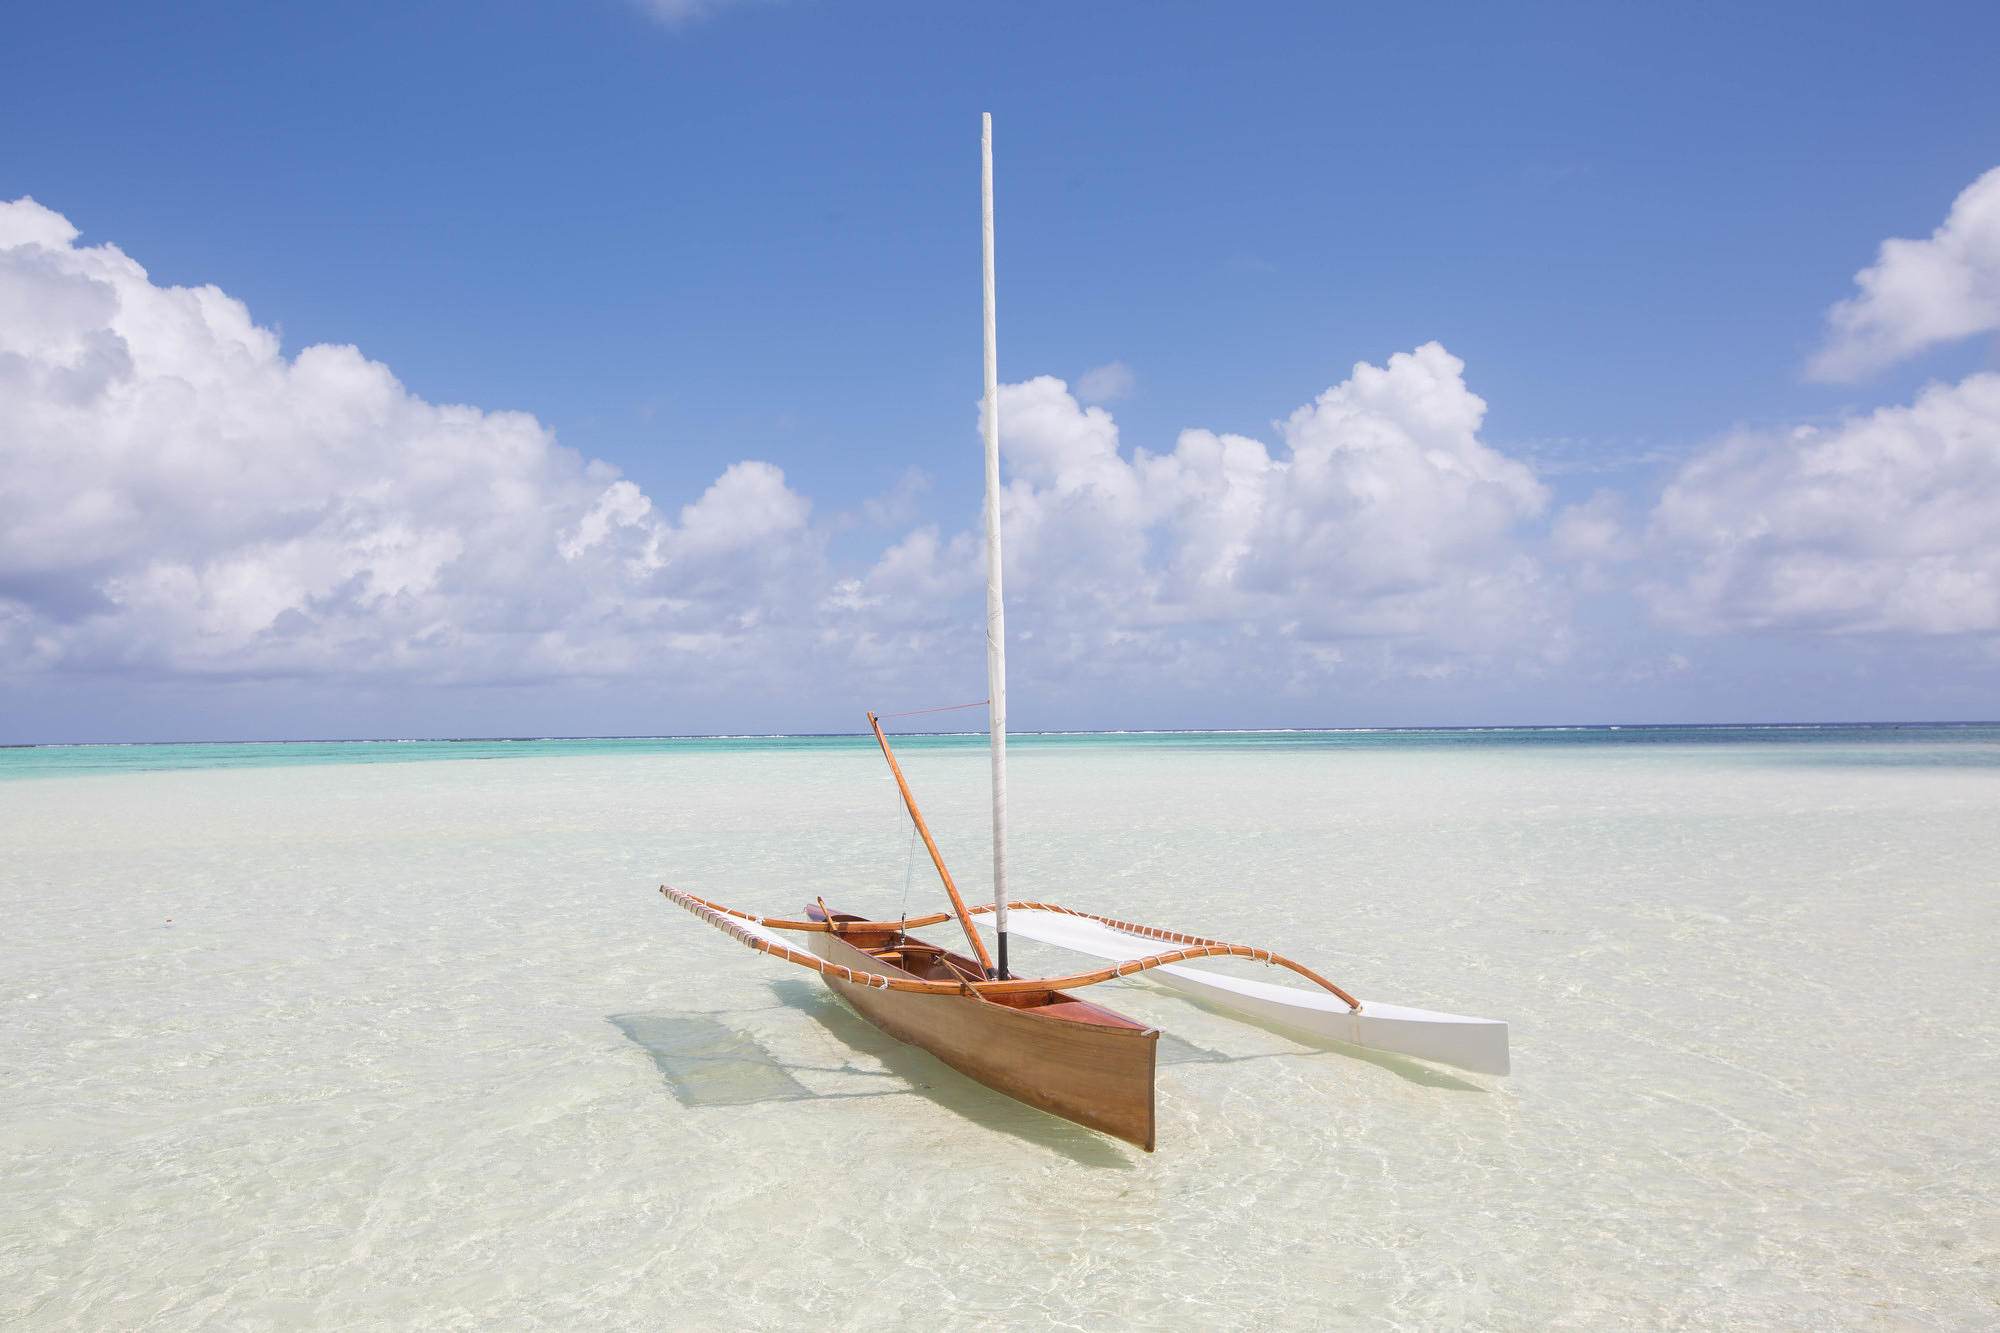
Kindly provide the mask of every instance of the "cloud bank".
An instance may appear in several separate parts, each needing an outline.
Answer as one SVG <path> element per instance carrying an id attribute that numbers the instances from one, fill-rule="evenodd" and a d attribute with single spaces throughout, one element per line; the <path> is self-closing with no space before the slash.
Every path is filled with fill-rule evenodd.
<path id="1" fill-rule="evenodd" d="M 1944 635 L 2000 632 L 2000 375 L 1982 372 L 1952 386 L 1932 385 L 1909 406 L 1886 407 L 1834 428 L 1738 435 L 1691 461 L 1667 487 L 1652 516 L 1653 536 L 1680 577 L 1648 588 L 1654 607 L 1669 622 L 1700 632 L 1779 630 L 1846 634 L 1880 632 Z"/>
<path id="2" fill-rule="evenodd" d="M 564 448 L 530 415 L 424 402 L 352 346 L 311 346 L 289 356 L 243 305 L 216 288 L 161 287 L 114 245 L 81 245 L 67 219 L 26 198 L 0 207 L 0 683 L 56 678 L 191 681 L 277 677 L 438 685 L 661 680 L 737 700 L 837 693 L 906 697 L 981 677 L 981 580 L 975 515 L 906 527 L 921 477 L 868 505 L 885 545 L 844 563 L 827 554 L 836 528 L 766 460 L 735 462 L 700 494 L 661 504 L 609 465 Z M 1558 510 L 1533 468 L 1482 439 L 1486 410 L 1458 359 L 1435 341 L 1354 370 L 1259 438 L 1184 429 L 1165 453 L 1126 445 L 1102 398 L 1120 386 L 1104 373 L 1087 390 L 1047 376 L 1001 388 L 1012 659 L 1024 678 L 1090 692 L 1316 694 L 1362 681 L 1558 679 L 1578 658 L 1580 598 L 1643 606 L 1660 633 L 1984 638 L 2000 634 L 2000 375 L 1980 374 L 1831 426 L 1736 434 L 1696 453 L 1652 496 L 1602 493 Z M 1932 242 L 1891 242 L 1861 300 L 1930 283 L 1931 309 L 1983 310 L 1987 223 L 2000 172 L 1968 189 Z M 1887 328 L 1887 315 L 1855 315 L 1836 330 Z"/>
<path id="3" fill-rule="evenodd" d="M 743 460 L 670 515 L 609 465 L 577 456 L 528 415 L 425 403 L 353 347 L 312 346 L 290 358 L 240 303 L 215 288 L 162 288 L 114 245 L 84 246 L 61 215 L 25 199 L 0 210 L 0 635 L 10 670 L 193 677 L 315 675 L 512 683 L 678 670 L 739 680 L 866 679 L 901 662 L 972 647 L 979 583 L 974 533 L 919 526 L 860 570 L 833 569 L 810 505 L 770 462 Z M 1484 403 L 1465 386 L 1462 363 L 1433 343 L 1355 373 L 1278 425 L 1283 447 L 1193 429 L 1168 453 L 1122 452 L 1114 419 L 1049 377 L 1005 387 L 1002 412 L 1014 622 L 1046 670 L 1099 672 L 1142 658 L 1175 663 L 1192 679 L 1228 672 L 1246 637 L 1275 680 L 1332 667 L 1358 644 L 1391 647 L 1380 659 L 1427 672 L 1545 647 L 1547 579 L 1516 531 L 1543 509 L 1546 495 L 1527 467 L 1479 442 Z"/>
<path id="4" fill-rule="evenodd" d="M 161 288 L 114 246 L 76 247 L 74 228 L 52 211 L 28 200 L 0 206 L 0 640 L 11 669 L 202 675 L 419 674 L 434 680 L 526 680 L 638 670 L 647 649 L 680 647 L 722 656 L 797 605 L 790 579 L 817 559 L 805 502 L 768 463 L 739 463 L 670 521 L 614 469 L 562 449 L 531 416 L 425 403 L 352 347 L 310 346 L 289 360 L 241 304 L 214 288 Z"/>
<path id="5" fill-rule="evenodd" d="M 1979 372 L 1954 385 L 1930 384 L 1908 405 L 1889 405 L 1831 426 L 1736 434 L 1696 456 L 1667 484 L 1651 516 L 1649 534 L 1658 565 L 1640 579 L 1641 592 L 1663 622 L 1700 633 L 1763 632 L 1956 636 L 2000 633 L 2000 375 Z M 2000 167 L 1967 186 L 1929 240 L 1888 239 L 1875 265 L 1856 275 L 1861 293 L 1831 309 L 1827 343 L 1810 368 L 1819 378 L 1851 380 L 1941 343 L 2000 328 Z"/>

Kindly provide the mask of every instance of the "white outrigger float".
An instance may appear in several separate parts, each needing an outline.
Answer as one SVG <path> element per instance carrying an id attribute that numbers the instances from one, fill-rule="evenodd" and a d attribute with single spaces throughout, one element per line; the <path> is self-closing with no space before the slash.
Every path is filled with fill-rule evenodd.
<path id="1" fill-rule="evenodd" d="M 1483 1074 L 1506 1075 L 1510 1072 L 1508 1023 L 1369 1001 L 1352 1006 L 1330 993 L 1234 977 L 1182 964 L 1161 964 L 1142 973 L 1148 979 L 1223 1008 L 1324 1039 L 1373 1050 L 1417 1058 Z M 1093 957 L 1120 962 L 1137 962 L 1159 953 L 1159 940 L 1184 938 L 1166 932 L 1018 903 L 1009 912 L 1010 932 Z"/>

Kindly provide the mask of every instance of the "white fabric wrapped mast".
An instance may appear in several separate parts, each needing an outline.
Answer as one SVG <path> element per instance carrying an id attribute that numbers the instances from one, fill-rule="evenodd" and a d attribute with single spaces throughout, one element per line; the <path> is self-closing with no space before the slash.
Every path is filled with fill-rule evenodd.
<path id="1" fill-rule="evenodd" d="M 985 520 L 987 579 L 987 658 L 989 675 L 993 878 L 998 975 L 1008 976 L 1007 941 L 1008 926 L 1005 639 L 999 494 L 999 444 L 992 154 L 992 116 L 982 115 L 982 240 L 983 244 Z"/>

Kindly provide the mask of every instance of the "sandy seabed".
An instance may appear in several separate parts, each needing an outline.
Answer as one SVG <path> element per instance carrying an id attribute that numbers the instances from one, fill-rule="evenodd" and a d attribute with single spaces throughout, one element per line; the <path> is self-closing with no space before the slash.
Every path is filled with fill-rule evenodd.
<path id="1" fill-rule="evenodd" d="M 1478 746 L 1358 751 L 1105 746 L 1014 754 L 1014 894 L 1277 948 L 1367 997 L 1510 1020 L 1515 1074 L 1499 1080 L 1289 1038 L 1135 980 L 1099 987 L 1091 997 L 1163 1028 L 1159 1152 L 1150 1156 L 1006 1101 L 863 1025 L 808 973 L 755 955 L 660 900 L 662 881 L 751 909 L 790 914 L 814 895 L 871 914 L 936 906 L 878 760 L 864 751 L 597 755 L 48 777 L 0 783 L 0 1324 L 11 1328 L 1252 1329 L 1992 1329 L 2000 1307 L 2000 755 L 1858 746 Z M 905 765 L 968 895 L 984 893 L 984 753 L 915 753 Z"/>

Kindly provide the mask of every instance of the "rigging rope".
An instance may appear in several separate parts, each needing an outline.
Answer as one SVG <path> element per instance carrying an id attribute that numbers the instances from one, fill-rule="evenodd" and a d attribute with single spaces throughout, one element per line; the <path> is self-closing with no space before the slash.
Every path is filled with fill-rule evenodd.
<path id="1" fill-rule="evenodd" d="M 877 714 L 877 720 L 886 720 L 895 718 L 989 706 L 990 700 L 982 700 L 971 703 L 916 710 L 891 714 Z"/>
<path id="2" fill-rule="evenodd" d="M 912 882 L 915 852 L 917 847 L 918 837 L 916 828 L 912 824 L 908 852 L 906 858 L 906 872 L 901 904 L 899 910 L 899 920 L 907 923 L 907 904 Z"/>

